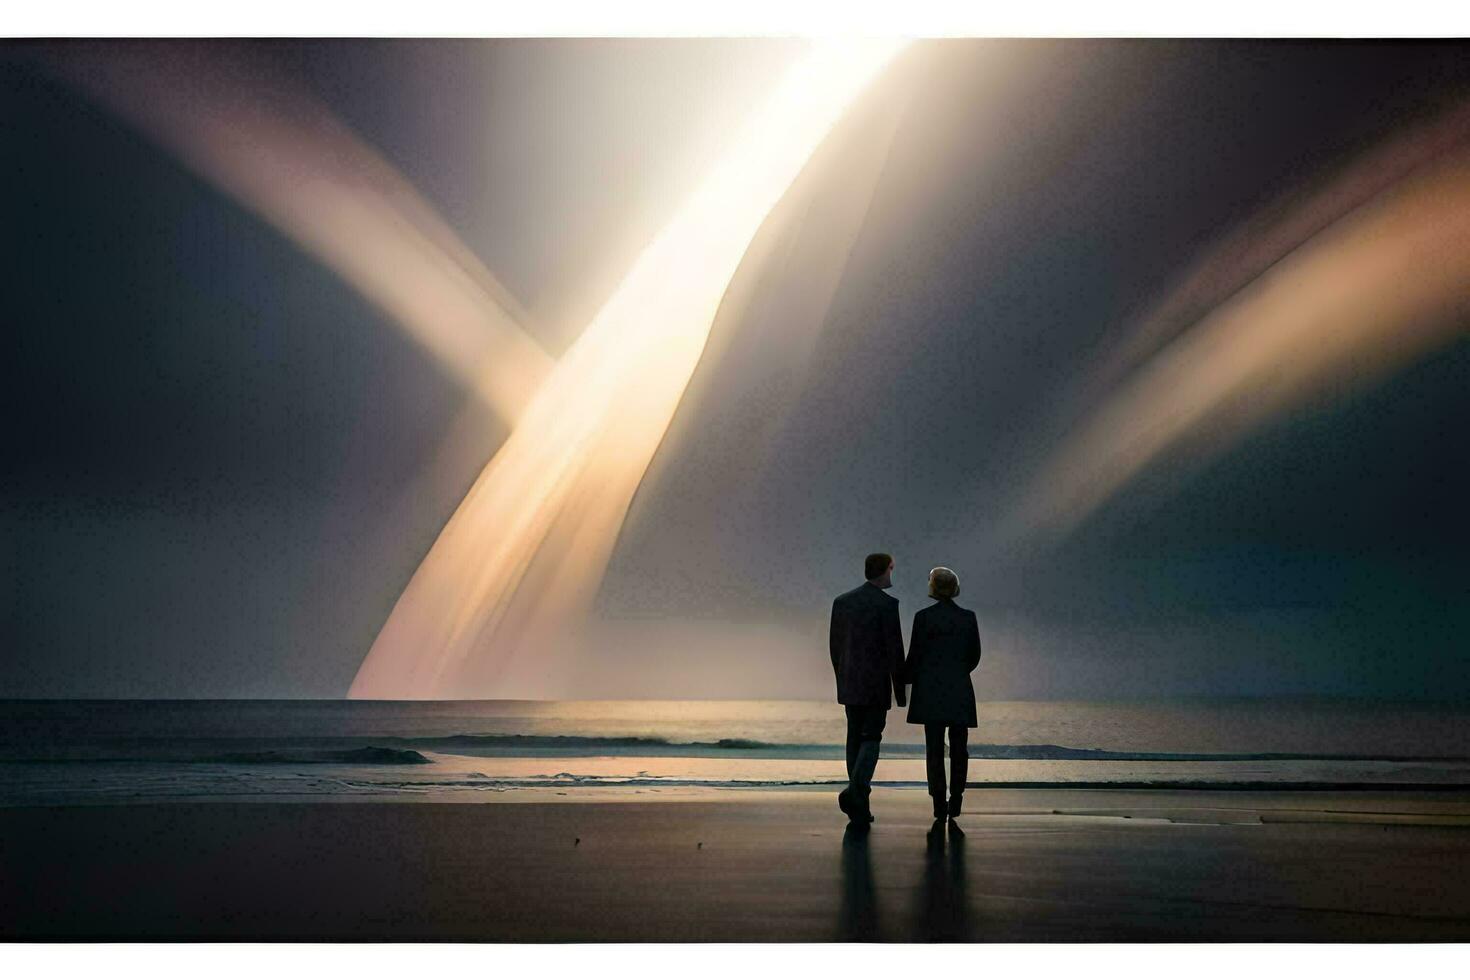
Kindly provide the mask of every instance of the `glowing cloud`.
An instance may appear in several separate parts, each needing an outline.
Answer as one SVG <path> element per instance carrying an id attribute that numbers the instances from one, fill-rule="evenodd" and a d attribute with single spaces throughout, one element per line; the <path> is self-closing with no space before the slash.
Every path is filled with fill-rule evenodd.
<path id="1" fill-rule="evenodd" d="M 906 43 L 901 41 L 852 40 L 816 43 L 740 129 L 727 156 L 637 260 L 625 279 L 535 393 L 508 440 L 493 457 L 420 566 L 373 645 L 349 692 L 352 697 L 413 698 L 492 696 L 520 693 L 511 682 L 518 660 L 543 684 L 554 685 L 564 651 L 597 590 L 629 504 L 700 357 L 722 295 L 757 230 L 845 108 Z"/>

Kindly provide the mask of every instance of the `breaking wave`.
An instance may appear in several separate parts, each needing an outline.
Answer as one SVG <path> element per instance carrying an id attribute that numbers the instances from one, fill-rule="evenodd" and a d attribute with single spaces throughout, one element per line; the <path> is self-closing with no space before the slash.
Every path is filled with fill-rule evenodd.
<path id="1" fill-rule="evenodd" d="M 744 738 L 724 738 L 708 741 L 684 741 L 652 736 L 465 734 L 436 736 L 385 736 L 194 738 L 138 737 L 26 742 L 0 738 L 0 762 L 98 762 L 251 764 L 255 765 L 337 763 L 361 765 L 420 765 L 434 762 L 424 752 L 489 758 L 622 756 L 832 760 L 844 758 L 843 745 L 771 742 Z M 1086 748 L 1052 744 L 978 744 L 968 746 L 971 760 L 1139 762 L 1302 762 L 1463 763 L 1470 760 L 1459 756 L 1390 755 L 1346 755 L 1299 753 L 1202 753 Z M 884 758 L 924 758 L 923 745 L 885 742 L 881 751 Z"/>

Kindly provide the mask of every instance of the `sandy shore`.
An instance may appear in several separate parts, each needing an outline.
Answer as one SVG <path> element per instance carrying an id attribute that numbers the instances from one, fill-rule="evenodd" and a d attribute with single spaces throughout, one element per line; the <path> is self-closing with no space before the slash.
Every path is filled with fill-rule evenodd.
<path id="1" fill-rule="evenodd" d="M 1297 793 L 1075 790 L 972 790 L 961 837 L 929 834 L 928 798 L 915 790 L 880 790 L 874 795 L 878 821 L 869 835 L 849 835 L 828 791 L 708 791 L 653 801 L 646 795 L 544 797 L 518 803 L 189 803 L 0 809 L 0 934 L 7 938 L 369 939 L 559 941 L 830 941 L 839 939 L 1050 941 L 1205 940 L 1377 941 L 1470 940 L 1470 793 Z"/>

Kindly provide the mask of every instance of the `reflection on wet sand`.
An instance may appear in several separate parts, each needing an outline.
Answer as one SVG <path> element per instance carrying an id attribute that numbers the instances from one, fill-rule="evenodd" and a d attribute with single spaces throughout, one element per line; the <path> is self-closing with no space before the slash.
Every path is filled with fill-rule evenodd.
<path id="1" fill-rule="evenodd" d="M 936 821 L 925 835 L 923 862 L 912 906 L 912 922 L 908 935 L 887 937 L 882 932 L 874 880 L 870 829 L 850 823 L 843 837 L 841 857 L 841 897 L 837 935 L 841 941 L 877 941 L 960 942 L 972 940 L 971 915 L 966 891 L 965 834 L 954 822 Z"/>
<path id="2" fill-rule="evenodd" d="M 970 939 L 969 914 L 966 897 L 965 834 L 955 822 L 948 822 L 948 837 L 946 841 L 946 821 L 935 821 L 926 836 L 926 847 L 922 878 L 915 906 L 912 941 L 940 942 L 966 941 Z"/>
<path id="3" fill-rule="evenodd" d="M 855 824 L 849 824 L 843 838 L 841 864 L 842 893 L 839 917 L 839 938 L 844 941 L 875 941 L 880 939 L 872 872 L 869 828 Z"/>

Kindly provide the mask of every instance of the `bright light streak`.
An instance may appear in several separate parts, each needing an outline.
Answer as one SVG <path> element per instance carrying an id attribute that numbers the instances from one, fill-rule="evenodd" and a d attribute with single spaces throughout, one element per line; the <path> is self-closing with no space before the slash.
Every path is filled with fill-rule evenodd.
<path id="1" fill-rule="evenodd" d="M 1410 125 L 1350 162 L 1341 171 L 1314 189 L 1293 188 L 1224 238 L 1190 267 L 1160 303 L 1144 317 L 1095 365 L 1082 393 L 1084 399 L 1104 394 L 1180 332 L 1190 326 L 1333 223 L 1437 160 L 1464 152 L 1470 137 L 1470 103 L 1464 103 L 1426 121 Z"/>
<path id="2" fill-rule="evenodd" d="M 636 261 L 625 279 L 537 391 L 512 433 L 481 474 L 406 588 L 353 682 L 349 696 L 365 698 L 430 698 L 514 695 L 502 685 L 507 667 L 518 657 L 534 658 L 537 668 L 576 631 L 596 592 L 629 505 L 698 361 L 723 294 L 756 231 L 850 102 L 907 43 L 894 40 L 818 41 L 739 131 L 727 156 Z"/>
<path id="3" fill-rule="evenodd" d="M 1168 454 L 1187 453 L 1196 459 L 1209 458 L 1255 427 L 1306 398 L 1330 381 L 1366 385 L 1461 333 L 1470 313 L 1470 158 L 1462 148 L 1451 159 L 1406 178 L 1325 228 L 1156 354 L 1119 387 L 1059 449 L 1032 482 L 1003 536 L 1064 535 L 1123 489 L 1148 466 Z"/>
<path id="4" fill-rule="evenodd" d="M 260 216 L 347 281 L 404 327 L 437 361 L 507 421 L 515 420 L 551 368 L 551 358 L 521 329 L 511 296 L 405 179 L 306 93 L 222 48 L 174 41 L 154 44 L 131 42 L 55 45 L 46 61 L 51 68 L 175 154 L 186 166 Z"/>

